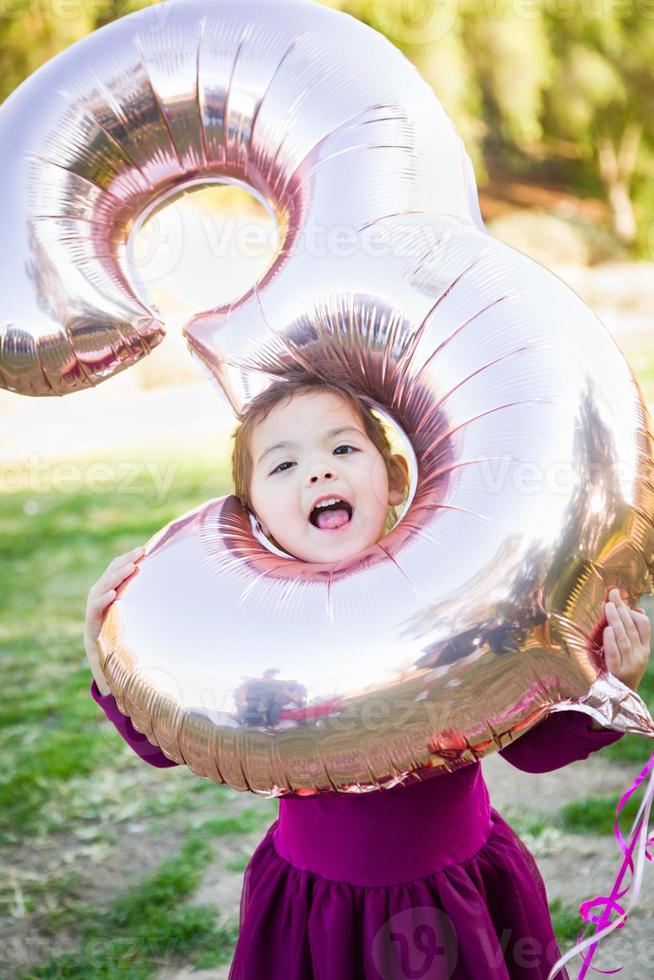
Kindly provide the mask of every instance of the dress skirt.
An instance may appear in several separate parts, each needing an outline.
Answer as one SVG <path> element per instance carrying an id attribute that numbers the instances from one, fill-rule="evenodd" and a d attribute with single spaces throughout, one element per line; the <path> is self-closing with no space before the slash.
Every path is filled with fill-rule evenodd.
<path id="1" fill-rule="evenodd" d="M 246 871 L 241 901 L 239 938 L 229 977 L 233 980 L 452 980 L 544 980 L 560 954 L 551 923 L 545 886 L 532 854 L 501 815 L 488 805 L 488 795 L 479 763 L 449 774 L 365 796 L 336 795 L 280 800 L 280 814 L 253 855 Z M 562 969 L 556 980 L 566 980 L 568 973 Z"/>

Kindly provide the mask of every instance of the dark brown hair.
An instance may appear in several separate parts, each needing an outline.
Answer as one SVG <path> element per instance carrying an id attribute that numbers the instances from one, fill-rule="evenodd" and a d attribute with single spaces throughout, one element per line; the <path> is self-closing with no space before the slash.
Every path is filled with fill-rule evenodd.
<path id="1" fill-rule="evenodd" d="M 239 418 L 239 424 L 232 434 L 234 441 L 232 456 L 232 473 L 234 492 L 244 506 L 253 512 L 249 491 L 253 470 L 253 463 L 250 449 L 252 432 L 263 421 L 274 407 L 281 403 L 286 403 L 297 394 L 320 391 L 338 395 L 348 404 L 362 425 L 365 433 L 381 454 L 386 464 L 389 480 L 395 485 L 400 481 L 404 483 L 404 493 L 407 489 L 404 471 L 393 457 L 393 452 L 383 424 L 360 398 L 356 391 L 345 382 L 328 381 L 310 376 L 303 380 L 276 381 L 253 399 L 247 409 Z M 387 534 L 397 521 L 396 507 L 390 507 L 385 528 Z"/>

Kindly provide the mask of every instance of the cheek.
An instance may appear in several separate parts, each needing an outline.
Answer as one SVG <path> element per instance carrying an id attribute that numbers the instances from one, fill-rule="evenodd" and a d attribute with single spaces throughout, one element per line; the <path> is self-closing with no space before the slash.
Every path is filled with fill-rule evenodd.
<path id="1" fill-rule="evenodd" d="M 269 492 L 264 482 L 260 480 L 256 480 L 252 482 L 250 490 L 250 497 L 253 507 L 257 514 L 261 517 L 270 511 L 273 498 Z"/>
<path id="2" fill-rule="evenodd" d="M 383 509 L 387 506 L 388 500 L 388 481 L 385 464 L 381 461 L 372 466 L 369 476 L 369 484 L 371 491 L 371 505 L 376 509 Z"/>

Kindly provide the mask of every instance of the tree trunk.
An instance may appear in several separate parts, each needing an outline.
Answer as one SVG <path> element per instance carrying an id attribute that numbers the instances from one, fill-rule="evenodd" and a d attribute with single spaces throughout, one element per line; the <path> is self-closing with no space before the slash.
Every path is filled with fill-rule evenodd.
<path id="1" fill-rule="evenodd" d="M 608 198 L 611 209 L 613 228 L 617 235 L 626 244 L 630 244 L 634 241 L 636 233 L 636 222 L 632 203 L 630 198 L 628 185 L 623 181 L 617 181 L 608 186 Z"/>
<path id="2" fill-rule="evenodd" d="M 635 169 L 640 141 L 642 134 L 642 122 L 630 121 L 625 125 L 618 149 L 610 135 L 599 135 L 598 140 L 598 159 L 600 176 L 606 188 L 612 217 L 613 228 L 620 239 L 626 244 L 632 244 L 636 235 L 636 221 L 630 193 L 631 178 Z"/>

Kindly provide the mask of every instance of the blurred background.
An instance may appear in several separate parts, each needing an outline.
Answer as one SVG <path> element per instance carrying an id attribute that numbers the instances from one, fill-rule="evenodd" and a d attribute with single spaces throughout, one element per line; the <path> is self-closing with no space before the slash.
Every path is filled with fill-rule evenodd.
<path id="1" fill-rule="evenodd" d="M 276 808 L 198 779 L 185 769 L 153 770 L 132 756 L 89 697 L 90 676 L 81 642 L 87 589 L 116 554 L 142 543 L 169 519 L 230 488 L 229 459 L 234 421 L 216 389 L 186 352 L 180 327 L 194 313 L 239 297 L 267 269 L 277 246 L 277 224 L 258 200 L 240 187 L 213 187 L 187 194 L 149 219 L 136 240 L 134 258 L 140 277 L 169 327 L 165 340 L 142 363 L 94 388 L 63 398 L 26 398 L 0 390 L 0 750 L 4 764 L 0 782 L 0 972 L 3 977 L 180 977 L 225 976 L 234 941 L 242 871 Z M 650 407 L 654 401 L 654 4 L 627 0 L 324 0 L 382 32 L 412 60 L 453 119 L 473 162 L 488 232 L 552 269 L 594 309 L 632 363 Z M 564 947 L 578 935 L 578 901 L 602 893 L 618 863 L 611 832 L 618 792 L 649 755 L 649 745 L 629 735 L 599 757 L 535 781 L 490 758 L 487 778 L 492 781 L 495 761 L 504 766 L 491 787 L 495 804 L 523 836 L 544 869 L 558 938 Z M 120 0 L 0 0 L 0 102 L 34 69 L 82 36 L 146 4 Z M 653 917 L 635 912 L 617 957 L 633 980 L 650 975 L 645 955 Z M 649 671 L 640 693 L 654 705 L 654 679 Z"/>
<path id="2" fill-rule="evenodd" d="M 654 401 L 654 345 L 647 343 L 654 291 L 654 5 L 604 0 L 488 0 L 327 0 L 327 5 L 347 12 L 387 35 L 413 61 L 455 123 L 473 161 L 484 218 L 490 233 L 548 266 L 576 290 L 615 335 L 637 373 L 650 402 Z M 63 399 L 49 399 L 46 414 L 40 401 L 0 392 L 1 450 L 10 460 L 26 459 L 32 452 L 60 457 L 135 444 L 152 449 L 175 442 L 177 453 L 198 453 L 204 444 L 222 442 L 216 461 L 225 454 L 224 439 L 232 424 L 221 398 L 186 352 L 180 327 L 193 313 L 237 298 L 267 268 L 277 244 L 277 224 L 255 197 L 241 188 L 224 186 L 193 191 L 157 213 L 142 229 L 134 249 L 139 274 L 170 328 L 164 342 L 141 364 L 93 390 Z M 128 0 L 0 0 L 0 100 L 43 62 L 85 34 L 145 4 Z M 19 480 L 21 468 L 13 467 L 10 479 Z"/>

